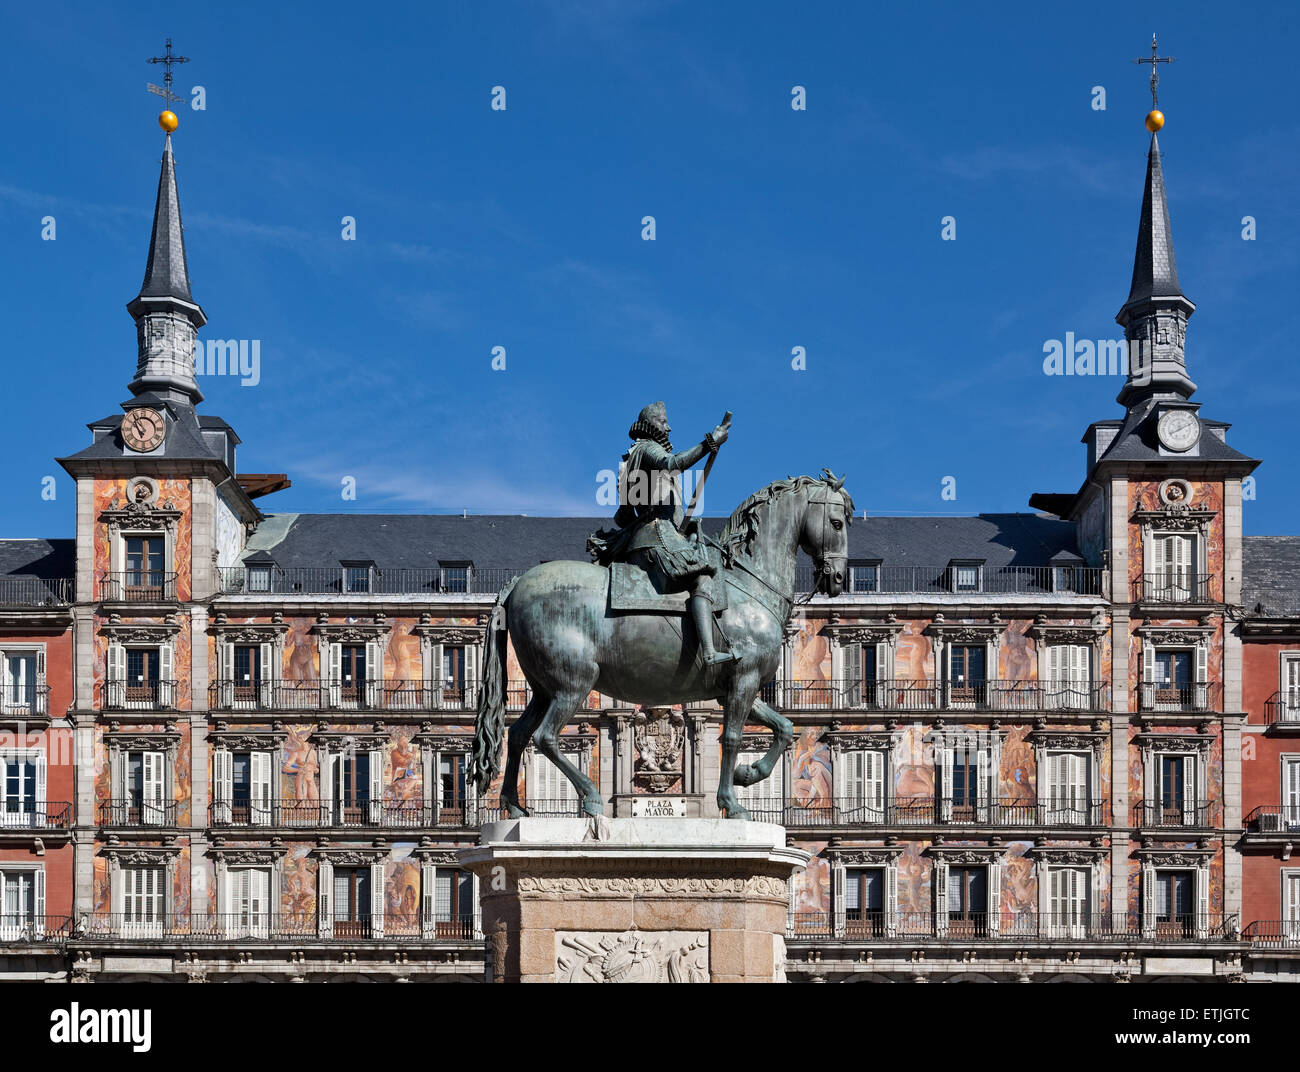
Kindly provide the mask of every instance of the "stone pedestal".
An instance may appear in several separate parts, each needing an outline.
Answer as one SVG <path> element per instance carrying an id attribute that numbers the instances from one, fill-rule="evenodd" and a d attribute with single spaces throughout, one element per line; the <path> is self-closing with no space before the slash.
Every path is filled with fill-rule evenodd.
<path id="1" fill-rule="evenodd" d="M 664 981 L 783 982 L 789 877 L 809 860 L 808 853 L 785 846 L 785 828 L 772 824 L 697 818 L 578 819 L 537 817 L 484 824 L 479 846 L 459 852 L 460 865 L 478 875 L 484 933 L 491 942 L 487 969 L 494 982 L 643 982 Z"/>

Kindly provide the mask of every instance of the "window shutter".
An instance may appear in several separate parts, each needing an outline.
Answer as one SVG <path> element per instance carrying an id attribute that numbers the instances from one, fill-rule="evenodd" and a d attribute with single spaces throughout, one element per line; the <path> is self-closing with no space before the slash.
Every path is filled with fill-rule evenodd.
<path id="1" fill-rule="evenodd" d="M 847 909 L 857 907 L 856 900 L 850 904 L 850 895 L 856 899 L 856 887 L 849 893 L 846 871 L 841 861 L 835 860 L 831 866 L 833 921 L 833 934 L 837 937 L 844 935 L 844 931 Z"/>
<path id="2" fill-rule="evenodd" d="M 1142 708 L 1148 710 L 1154 709 L 1155 689 L 1155 648 L 1149 641 L 1144 640 L 1142 647 Z"/>
<path id="3" fill-rule="evenodd" d="M 435 901 L 436 869 L 425 860 L 421 866 L 421 936 L 427 939 L 435 937 Z"/>
<path id="4" fill-rule="evenodd" d="M 254 825 L 269 825 L 272 817 L 271 781 L 272 753 L 259 751 L 250 754 L 251 798 L 251 820 Z"/>
<path id="5" fill-rule="evenodd" d="M 36 650 L 36 679 L 35 684 L 38 690 L 42 688 L 46 685 L 46 655 L 44 646 Z"/>
<path id="6" fill-rule="evenodd" d="M 1145 936 L 1151 936 L 1155 929 L 1157 909 L 1156 870 L 1152 867 L 1143 867 L 1142 876 L 1143 931 Z"/>
<path id="7" fill-rule="evenodd" d="M 1289 719 L 1295 719 L 1300 716 L 1300 658 L 1286 658 L 1283 663 L 1283 678 L 1282 687 L 1285 693 L 1286 713 L 1285 717 Z"/>
<path id="8" fill-rule="evenodd" d="M 898 877 L 896 860 L 890 860 L 885 869 L 885 914 L 886 934 L 890 937 L 896 936 L 898 924 Z"/>
<path id="9" fill-rule="evenodd" d="M 43 936 L 46 898 L 45 873 L 43 867 L 34 872 L 33 876 L 34 890 L 34 899 L 32 923 L 36 936 Z"/>
<path id="10" fill-rule="evenodd" d="M 383 694 L 384 680 L 383 644 L 377 640 L 367 641 L 366 648 L 366 701 L 368 706 L 374 708 L 379 704 Z"/>
<path id="11" fill-rule="evenodd" d="M 384 862 L 382 858 L 371 866 L 371 897 L 370 910 L 372 935 L 376 937 L 383 937 L 386 908 L 385 884 L 384 871 Z"/>
<path id="12" fill-rule="evenodd" d="M 368 768 L 369 778 L 369 810 L 371 823 L 378 824 L 381 820 L 383 805 L 383 759 L 384 753 L 382 749 L 370 749 L 369 754 Z"/>
<path id="13" fill-rule="evenodd" d="M 1064 913 L 1062 890 L 1064 870 L 1058 868 L 1049 868 L 1047 874 L 1048 897 L 1047 902 L 1047 933 L 1052 936 L 1059 936 Z"/>
<path id="14" fill-rule="evenodd" d="M 341 651 L 342 647 L 340 643 L 329 642 L 327 646 L 328 652 L 328 679 L 327 683 L 330 706 L 338 707 L 341 703 L 342 656 Z"/>
<path id="15" fill-rule="evenodd" d="M 270 906 L 270 872 L 260 869 L 247 872 L 249 876 L 249 909 L 253 924 L 259 934 L 264 934 L 268 931 L 271 919 Z"/>
<path id="16" fill-rule="evenodd" d="M 990 863 L 988 867 L 988 934 L 993 935 L 1000 934 L 1000 919 L 1002 895 L 1002 865 L 998 863 Z"/>
<path id="17" fill-rule="evenodd" d="M 36 816 L 35 821 L 39 826 L 47 823 L 47 766 L 48 758 L 45 752 L 39 752 L 34 755 L 35 781 L 35 806 Z"/>
<path id="18" fill-rule="evenodd" d="M 429 664 L 425 669 L 426 687 L 433 691 L 431 701 L 434 706 L 441 706 L 444 680 L 443 651 L 442 645 L 438 643 L 430 643 L 427 649 L 429 656 Z"/>
<path id="19" fill-rule="evenodd" d="M 214 821 L 220 823 L 230 823 L 233 817 L 231 807 L 233 795 L 233 756 L 226 748 L 219 748 L 213 751 L 213 807 Z"/>
<path id="20" fill-rule="evenodd" d="M 855 809 L 870 805 L 866 783 L 867 754 L 860 751 L 843 753 L 842 760 L 843 780 L 836 793 L 840 798 L 843 806 L 850 809 Z"/>
<path id="21" fill-rule="evenodd" d="M 992 776 L 989 750 L 983 747 L 979 747 L 976 753 L 977 784 L 976 791 L 977 810 L 980 821 L 987 823 L 990 819 L 991 811 L 996 805 L 992 796 Z"/>
<path id="22" fill-rule="evenodd" d="M 164 644 L 159 647 L 159 685 L 157 701 L 159 705 L 169 707 L 175 705 L 175 681 L 174 650 L 171 644 Z"/>
<path id="23" fill-rule="evenodd" d="M 1197 808 L 1198 801 L 1197 784 L 1197 773 L 1198 761 L 1196 756 L 1187 755 L 1182 758 L 1183 774 L 1183 798 L 1182 802 L 1184 823 L 1188 825 L 1200 825 L 1200 819 Z"/>
<path id="24" fill-rule="evenodd" d="M 1285 806 L 1284 821 L 1289 825 L 1300 823 L 1300 759 L 1291 759 L 1286 762 L 1284 769 L 1284 802 Z"/>
<path id="25" fill-rule="evenodd" d="M 953 800 L 953 782 L 954 750 L 951 744 L 944 742 L 936 745 L 940 766 L 940 821 L 951 821 Z"/>
<path id="26" fill-rule="evenodd" d="M 333 916 L 332 905 L 333 883 L 333 867 L 328 859 L 322 858 L 318 863 L 317 882 L 318 932 L 321 937 L 329 938 L 333 936 Z"/>
<path id="27" fill-rule="evenodd" d="M 866 817 L 867 821 L 885 822 L 884 752 L 869 751 L 859 754 L 862 769 L 861 778 L 862 790 L 869 813 Z"/>
<path id="28" fill-rule="evenodd" d="M 1207 866 L 1196 869 L 1195 875 L 1196 889 L 1196 932 L 1198 936 L 1203 938 L 1208 935 L 1210 923 L 1209 888 L 1209 871 Z"/>
<path id="29" fill-rule="evenodd" d="M 845 691 L 845 702 L 849 708 L 862 706 L 864 695 L 862 677 L 863 655 L 864 646 L 860 643 L 850 643 L 844 647 L 842 656 Z"/>
<path id="30" fill-rule="evenodd" d="M 280 667 L 274 664 L 274 647 L 272 643 L 266 642 L 259 645 L 260 700 L 264 707 L 270 707 L 272 703 L 272 689 L 280 677 Z"/>
<path id="31" fill-rule="evenodd" d="M 470 642 L 465 645 L 465 657 L 463 707 L 467 709 L 475 709 L 477 702 L 479 679 L 479 672 L 478 668 L 479 652 L 478 644 Z"/>
<path id="32" fill-rule="evenodd" d="M 161 825 L 164 821 L 164 776 L 163 772 L 164 752 L 145 752 L 142 756 L 143 780 L 143 798 L 141 802 L 142 822 L 151 825 Z"/>
<path id="33" fill-rule="evenodd" d="M 125 703 L 126 659 L 126 650 L 121 644 L 110 643 L 107 652 L 107 665 L 105 706 L 120 707 Z"/>
<path id="34" fill-rule="evenodd" d="M 449 868 L 439 868 L 436 873 L 435 886 L 435 921 L 444 923 L 451 921 L 452 911 L 452 898 L 454 874 Z"/>
<path id="35" fill-rule="evenodd" d="M 1208 706 L 1208 642 L 1198 643 L 1195 649 L 1195 705 L 1197 709 L 1205 710 Z"/>
<path id="36" fill-rule="evenodd" d="M 932 883 L 935 900 L 935 915 L 936 935 L 941 937 L 946 935 L 948 930 L 948 890 L 949 868 L 946 862 L 939 860 L 934 865 Z"/>
<path id="37" fill-rule="evenodd" d="M 1297 935 L 1295 924 L 1300 921 L 1300 874 L 1290 874 L 1285 877 L 1286 886 L 1285 905 L 1286 920 L 1290 925 L 1287 934 L 1293 941 Z"/>
<path id="38" fill-rule="evenodd" d="M 228 708 L 234 705 L 234 643 L 222 641 L 218 644 L 219 663 L 218 670 L 219 692 L 218 705 L 222 708 Z"/>

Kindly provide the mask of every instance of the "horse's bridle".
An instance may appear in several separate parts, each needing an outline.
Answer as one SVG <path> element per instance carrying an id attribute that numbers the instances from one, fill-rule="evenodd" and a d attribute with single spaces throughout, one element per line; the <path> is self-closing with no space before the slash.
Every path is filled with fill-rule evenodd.
<path id="1" fill-rule="evenodd" d="M 829 580 L 834 574 L 837 564 L 842 575 L 847 565 L 847 554 L 837 555 L 823 555 L 814 561 L 814 582 L 808 595 L 802 602 L 808 602 L 816 592 L 823 580 Z M 827 493 L 825 498 L 808 497 L 808 505 L 823 505 L 820 548 L 826 547 L 826 533 L 828 517 L 829 496 L 831 492 L 840 497 L 841 505 L 843 505 L 843 498 L 839 489 L 833 489 L 829 484 L 822 482 L 819 490 Z"/>

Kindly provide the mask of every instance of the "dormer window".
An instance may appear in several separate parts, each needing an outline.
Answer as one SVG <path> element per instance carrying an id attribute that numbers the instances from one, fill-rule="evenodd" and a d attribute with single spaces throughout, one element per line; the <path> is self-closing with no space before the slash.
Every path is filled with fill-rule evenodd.
<path id="1" fill-rule="evenodd" d="M 368 593 L 374 591 L 375 566 L 373 561 L 346 561 L 342 563 L 343 569 L 343 590 L 347 593 Z"/>
<path id="2" fill-rule="evenodd" d="M 982 590 L 982 561 L 953 561 L 950 565 L 950 575 L 953 592 L 978 592 Z"/>
<path id="3" fill-rule="evenodd" d="M 470 589 L 470 572 L 473 564 L 469 562 L 442 562 L 441 567 L 441 588 L 442 592 L 468 593 Z"/>
<path id="4" fill-rule="evenodd" d="M 880 565 L 878 561 L 861 560 L 849 562 L 849 591 L 856 593 L 879 592 L 879 571 Z"/>
<path id="5" fill-rule="evenodd" d="M 252 592 L 271 592 L 271 567 L 267 564 L 247 567 L 247 591 Z"/>

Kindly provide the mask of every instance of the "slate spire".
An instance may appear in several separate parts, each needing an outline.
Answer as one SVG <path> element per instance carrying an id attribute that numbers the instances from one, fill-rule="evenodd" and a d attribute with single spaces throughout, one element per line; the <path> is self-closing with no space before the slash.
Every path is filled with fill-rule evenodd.
<path id="1" fill-rule="evenodd" d="M 171 138 L 167 135 L 162 159 L 147 264 L 140 292 L 126 307 L 138 325 L 138 366 L 129 388 L 135 396 L 149 392 L 192 404 L 202 400 L 194 374 L 194 351 L 196 331 L 206 323 L 206 316 L 191 295 Z"/>
<path id="2" fill-rule="evenodd" d="M 1130 366 L 1127 380 L 1117 399 L 1127 407 L 1152 396 L 1189 398 L 1196 386 L 1187 375 L 1184 346 L 1187 319 L 1196 307 L 1182 292 L 1177 273 L 1167 196 L 1158 138 L 1153 132 L 1150 143 L 1143 200 L 1129 297 L 1115 318 L 1124 328 L 1130 351 Z"/>

